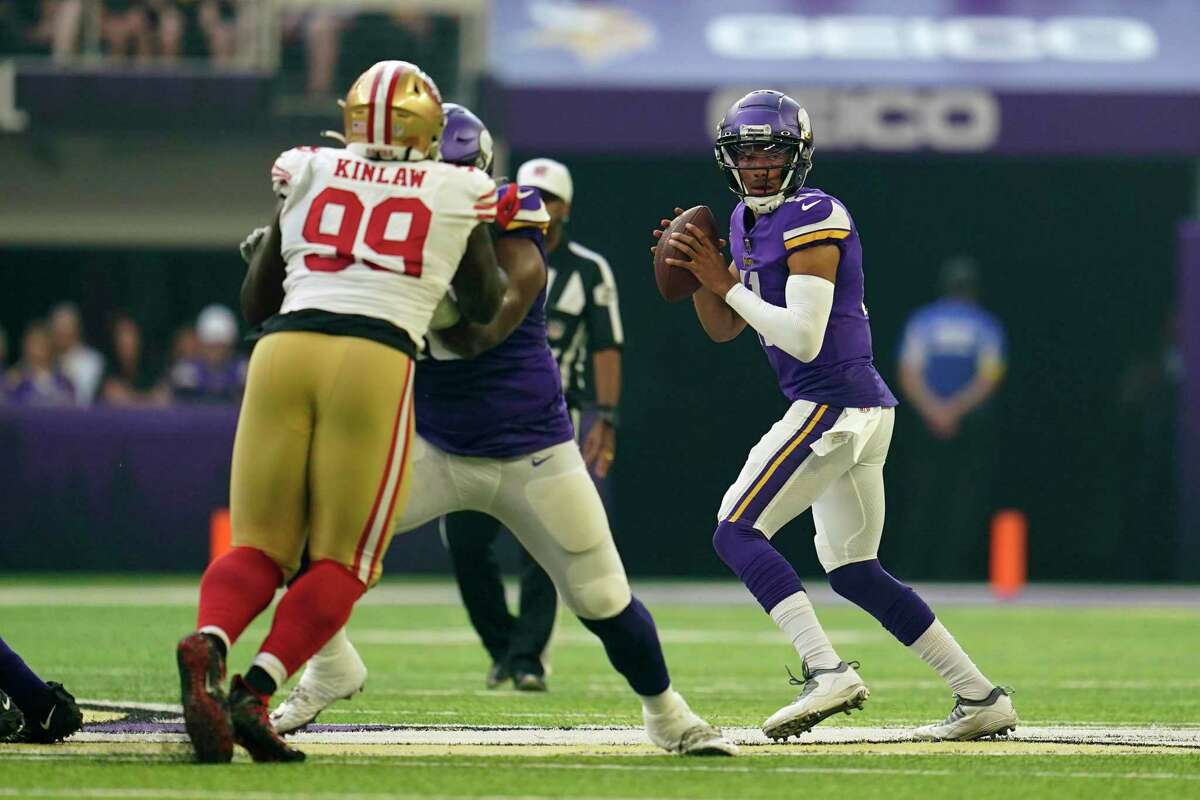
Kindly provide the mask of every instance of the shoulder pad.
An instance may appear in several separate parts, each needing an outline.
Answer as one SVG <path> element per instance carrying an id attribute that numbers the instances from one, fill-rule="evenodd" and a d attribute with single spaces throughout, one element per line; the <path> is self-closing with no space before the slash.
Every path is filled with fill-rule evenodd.
<path id="1" fill-rule="evenodd" d="M 536 228 L 545 234 L 550 222 L 550 217 L 540 194 L 536 188 L 509 183 L 501 189 L 496 220 L 501 229 L 506 232 L 524 228 Z"/>
<path id="2" fill-rule="evenodd" d="M 451 183 L 463 187 L 462 189 L 469 197 L 473 211 L 478 221 L 491 223 L 496 220 L 497 212 L 498 191 L 494 180 L 486 173 L 473 167 L 443 164 L 439 162 L 436 166 L 450 168 Z"/>
<path id="3" fill-rule="evenodd" d="M 287 197 L 305 165 L 317 152 L 318 148 L 302 146 L 286 150 L 278 156 L 271 167 L 271 173 L 272 188 L 275 194 L 280 197 Z"/>
<path id="4" fill-rule="evenodd" d="M 788 199 L 776 213 L 785 214 L 786 226 L 782 236 L 785 249 L 790 250 L 826 240 L 843 240 L 851 234 L 853 223 L 844 206 L 836 199 L 818 190 L 796 195 Z"/>

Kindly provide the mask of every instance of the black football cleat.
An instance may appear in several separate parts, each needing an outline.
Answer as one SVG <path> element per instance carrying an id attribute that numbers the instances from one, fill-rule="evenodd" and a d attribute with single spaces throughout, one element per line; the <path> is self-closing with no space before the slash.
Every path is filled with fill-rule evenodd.
<path id="1" fill-rule="evenodd" d="M 488 670 L 485 680 L 486 689 L 497 689 L 512 678 L 512 674 L 506 664 L 502 662 L 494 662 Z"/>
<path id="2" fill-rule="evenodd" d="M 62 741 L 80 730 L 83 725 L 82 714 L 73 696 L 58 682 L 47 682 L 48 691 L 33 701 L 30 708 L 25 709 L 25 724 L 21 731 L 14 737 L 14 741 L 41 744 L 50 744 Z"/>
<path id="3" fill-rule="evenodd" d="M 233 728 L 223 686 L 225 671 L 224 659 L 212 638 L 204 634 L 194 633 L 183 638 L 177 646 L 177 661 L 181 684 L 182 704 L 186 730 L 195 752 L 197 761 L 201 763 L 227 763 L 232 760 L 234 739 Z"/>
<path id="4" fill-rule="evenodd" d="M 6 693 L 0 690 L 0 742 L 15 741 L 17 736 L 22 730 L 24 719 L 22 712 Z"/>
<path id="5" fill-rule="evenodd" d="M 258 695 L 247 685 L 241 675 L 233 677 L 228 706 L 233 728 L 235 741 L 249 752 L 255 762 L 296 762 L 305 760 L 305 753 L 288 745 L 274 728 L 270 720 L 267 698 Z"/>
<path id="6" fill-rule="evenodd" d="M 528 692 L 545 692 L 549 690 L 544 676 L 535 673 L 525 672 L 516 672 L 513 678 L 514 688 L 519 691 Z"/>

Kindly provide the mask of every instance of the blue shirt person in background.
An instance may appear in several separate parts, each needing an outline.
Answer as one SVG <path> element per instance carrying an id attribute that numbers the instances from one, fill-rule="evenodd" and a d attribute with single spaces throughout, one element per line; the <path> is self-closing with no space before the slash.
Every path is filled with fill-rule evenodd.
<path id="1" fill-rule="evenodd" d="M 979 268 L 972 259 L 960 256 L 947 261 L 941 272 L 942 297 L 916 310 L 906 324 L 900 350 L 900 385 L 906 402 L 920 417 L 924 426 L 897 426 L 898 430 L 911 432 L 903 449 L 908 466 L 900 480 L 908 485 L 903 493 L 905 549 L 925 578 L 958 579 L 983 577 L 986 567 L 987 520 L 991 513 L 993 413 L 989 402 L 1002 382 L 1006 367 L 1006 338 L 1002 322 L 979 305 Z"/>

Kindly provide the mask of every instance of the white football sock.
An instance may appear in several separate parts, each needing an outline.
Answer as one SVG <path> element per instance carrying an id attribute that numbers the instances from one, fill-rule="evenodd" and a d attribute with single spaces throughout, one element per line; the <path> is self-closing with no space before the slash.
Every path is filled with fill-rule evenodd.
<path id="1" fill-rule="evenodd" d="M 319 673 L 335 673 L 340 671 L 340 666 L 347 657 L 353 660 L 353 648 L 348 637 L 346 627 L 342 626 L 310 660 L 308 669 L 315 669 Z"/>
<path id="2" fill-rule="evenodd" d="M 810 669 L 825 669 L 837 667 L 841 660 L 840 656 L 836 653 L 820 624 L 806 592 L 801 590 L 786 598 L 774 606 L 769 613 L 772 618 L 793 644 L 798 653 L 807 663 Z"/>
<path id="3" fill-rule="evenodd" d="M 936 619 L 930 626 L 909 648 L 934 669 L 949 685 L 955 694 L 966 699 L 977 700 L 985 698 L 995 687 L 981 672 L 941 622 Z"/>
<path id="4" fill-rule="evenodd" d="M 224 643 L 227 656 L 231 648 L 231 642 L 227 633 L 219 627 L 214 625 L 208 625 L 199 629 L 197 633 L 208 634 L 217 637 Z"/>
<path id="5" fill-rule="evenodd" d="M 262 668 L 274 680 L 277 688 L 282 687 L 288 678 L 288 674 L 286 668 L 280 659 L 274 655 L 265 651 L 257 654 L 253 661 L 253 665 Z"/>
<path id="6" fill-rule="evenodd" d="M 655 715 L 661 715 L 670 711 L 680 705 L 687 706 L 681 695 L 669 687 L 666 691 L 659 694 L 650 696 L 638 695 L 646 712 Z"/>

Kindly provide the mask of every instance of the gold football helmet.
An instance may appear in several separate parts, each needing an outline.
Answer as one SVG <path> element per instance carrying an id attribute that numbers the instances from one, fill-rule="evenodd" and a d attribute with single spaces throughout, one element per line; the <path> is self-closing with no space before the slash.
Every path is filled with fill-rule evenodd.
<path id="1" fill-rule="evenodd" d="M 404 160 L 437 159 L 445 121 L 440 92 L 433 80 L 415 65 L 405 61 L 392 60 L 378 62 L 367 70 L 352 84 L 342 105 L 344 117 L 345 143 L 363 145 L 383 157 Z"/>

